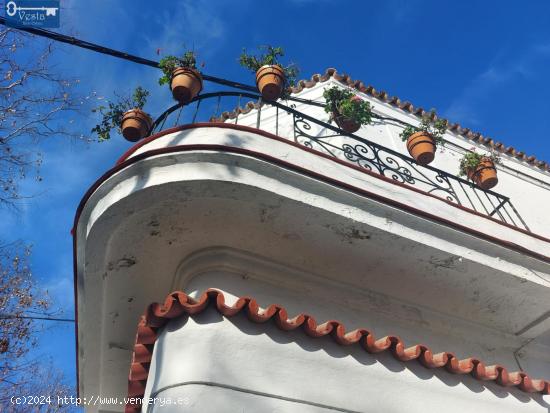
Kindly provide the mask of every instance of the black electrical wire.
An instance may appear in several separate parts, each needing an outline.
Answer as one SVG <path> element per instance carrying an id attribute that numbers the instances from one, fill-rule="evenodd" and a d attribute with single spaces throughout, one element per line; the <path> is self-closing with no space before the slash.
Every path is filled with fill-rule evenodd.
<path id="1" fill-rule="evenodd" d="M 14 27 L 14 29 L 30 33 L 39 36 L 48 38 L 53 40 L 115 57 L 143 65 L 148 66 L 159 69 L 159 62 L 147 59 L 124 52 L 109 48 L 73 37 L 65 35 L 45 29 L 29 27 Z M 201 73 L 204 80 L 234 88 L 257 93 L 258 91 L 257 87 Z M 322 107 L 323 104 L 306 99 L 295 97 L 289 97 L 288 100 L 309 104 Z M 5 17 L 0 16 L 0 24 L 8 27 Z"/>
<path id="2" fill-rule="evenodd" d="M 0 314 L 0 319 L 22 319 L 43 320 L 50 321 L 69 322 L 73 322 L 74 324 L 75 320 L 74 319 L 58 318 L 50 317 L 46 317 L 28 316 L 20 315 Z"/>
<path id="3" fill-rule="evenodd" d="M 76 38 L 40 28 L 26 27 L 18 27 L 13 29 L 15 29 L 57 41 L 115 57 L 130 61 L 135 63 L 152 67 L 159 68 L 159 62 L 133 55 Z M 204 80 L 223 85 L 248 91 L 257 92 L 256 87 L 228 80 L 212 76 L 201 73 Z M 0 24 L 7 26 L 5 17 L 0 16 Z"/>

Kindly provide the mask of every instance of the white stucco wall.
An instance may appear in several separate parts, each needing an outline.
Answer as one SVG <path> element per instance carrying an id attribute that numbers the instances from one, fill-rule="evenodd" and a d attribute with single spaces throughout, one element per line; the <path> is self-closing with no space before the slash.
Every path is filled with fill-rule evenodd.
<path id="1" fill-rule="evenodd" d="M 171 324 L 158 342 L 150 377 L 153 384 L 154 397 L 176 399 L 180 397 L 185 400 L 184 411 L 202 413 L 235 412 L 274 412 L 283 413 L 339 411 L 350 412 L 462 412 L 480 411 L 488 413 L 548 412 L 548 405 L 541 396 L 528 396 L 517 390 L 508 391 L 493 383 L 484 384 L 470 376 L 458 377 L 443 371 L 427 370 L 416 362 L 405 364 L 398 362 L 389 354 L 371 355 L 358 348 L 343 348 L 328 339 L 313 340 L 299 332 L 282 332 L 272 325 L 255 326 L 242 317 L 234 320 L 221 319 L 213 310 L 208 313 Z M 182 406 L 161 407 L 157 405 L 144 412 L 182 412 Z"/>
<path id="2" fill-rule="evenodd" d="M 292 313 L 309 312 L 319 321 L 336 318 L 352 328 L 367 327 L 378 336 L 397 334 L 410 344 L 423 343 L 438 351 L 454 351 L 459 357 L 478 356 L 489 364 L 500 363 L 512 371 L 522 367 L 533 377 L 550 377 L 550 264 L 508 246 L 512 244 L 539 255 L 550 255 L 549 243 L 435 199 L 251 131 L 212 126 L 171 133 L 147 143 L 131 155 L 145 157 L 108 177 L 86 201 L 76 228 L 79 331 L 80 395 L 124 396 L 137 319 L 149 303 L 162 300 L 170 291 L 180 289 L 196 294 L 214 286 L 233 296 L 252 295 L 264 306 L 274 302 L 284 305 Z M 463 411 L 548 412 L 549 406 L 545 398 L 437 370 L 427 370 L 416 362 L 400 364 L 388 354 L 372 356 L 357 348 L 344 349 L 327 338 L 315 341 L 299 332 L 285 333 L 270 325 L 256 325 L 242 317 L 228 320 L 211 311 L 196 317 L 174 321 L 164 329 L 155 348 L 147 394 L 161 397 L 184 396 L 190 402 L 185 411 L 334 411 Z M 542 211 L 550 180 L 546 174 L 507 158 L 499 168 L 500 183 L 495 190 L 509 197 L 532 230 L 548 236 L 549 216 Z M 434 166 L 455 173 L 460 152 L 472 144 L 449 133 L 444 153 L 438 153 Z M 406 151 L 391 125 L 375 125 L 361 130 L 359 134 L 396 150 Z M 384 197 L 502 240 L 498 243 L 386 203 Z M 374 100 L 373 105 L 377 112 L 414 122 L 413 117 Z M 301 97 L 318 99 L 326 83 L 305 91 Z M 228 150 L 204 149 L 185 150 L 186 146 L 199 144 L 220 145 Z M 148 157 L 148 151 L 178 146 L 182 149 Z M 239 117 L 239 123 L 255 125 L 255 113 Z M 262 115 L 262 128 L 269 130 L 269 108 Z M 287 166 L 252 154 L 263 154 L 285 162 Z M 330 182 L 330 178 L 351 185 L 356 191 Z M 292 140 L 291 130 L 279 130 L 279 135 Z M 539 201 L 535 204 L 522 195 L 522 190 Z"/>
<path id="3" fill-rule="evenodd" d="M 505 389 L 493 383 L 481 382 L 468 375 L 458 376 L 441 369 L 428 370 L 416 361 L 401 363 L 387 353 L 373 355 L 366 352 L 358 345 L 343 348 L 328 337 L 317 339 L 306 336 L 301 329 L 290 332 L 281 331 L 273 323 L 255 324 L 242 315 L 225 318 L 212 307 L 200 315 L 176 319 L 165 327 L 157 342 L 149 376 L 146 396 L 174 400 L 181 398 L 188 412 L 317 412 L 332 411 L 357 412 L 385 411 L 396 412 L 546 412 L 550 406 L 542 395 L 528 395 L 516 389 Z M 216 251 L 201 254 L 201 265 L 192 265 L 197 274 L 186 274 L 181 280 L 183 289 L 198 297 L 202 291 L 214 285 L 221 286 L 231 305 L 238 296 L 247 295 L 254 297 L 265 307 L 272 302 L 288 308 L 289 318 L 304 311 L 314 316 L 318 323 L 335 318 L 350 328 L 367 327 L 379 337 L 395 329 L 407 344 L 428 343 L 435 352 L 444 350 L 444 341 L 451 342 L 458 356 L 487 354 L 487 345 L 493 332 L 477 330 L 460 323 L 454 323 L 451 332 L 429 327 L 436 315 L 425 314 L 426 319 L 421 322 L 388 315 L 374 309 L 353 305 L 354 299 L 361 299 L 361 293 L 325 283 L 319 278 L 315 284 L 293 270 L 267 263 L 259 266 L 257 258 L 249 259 L 245 255 L 236 254 L 230 265 L 216 259 Z M 513 365 L 512 353 L 501 347 L 488 356 Z M 161 406 L 157 404 L 149 407 L 146 412 L 181 412 L 181 406 Z M 497 336 L 492 338 L 503 344 L 507 340 Z"/>

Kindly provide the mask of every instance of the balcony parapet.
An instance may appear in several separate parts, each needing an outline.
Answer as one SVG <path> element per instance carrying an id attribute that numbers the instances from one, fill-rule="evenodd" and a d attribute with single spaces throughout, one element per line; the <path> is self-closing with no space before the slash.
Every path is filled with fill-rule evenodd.
<path id="1" fill-rule="evenodd" d="M 282 167 L 378 201 L 432 221 L 437 222 L 500 245 L 508 249 L 545 261 L 550 262 L 550 258 L 547 253 L 550 240 L 486 214 L 470 209 L 444 198 L 354 164 L 262 130 L 241 125 L 208 122 L 189 124 L 167 129 L 142 141 L 133 147 L 119 159 L 118 164 L 123 167 L 125 163 L 163 154 L 196 151 L 211 151 L 249 156 Z"/>
<path id="2" fill-rule="evenodd" d="M 318 152 L 346 162 L 373 173 L 419 190 L 472 211 L 500 221 L 507 225 L 531 232 L 529 227 L 513 204 L 510 198 L 500 193 L 482 188 L 474 183 L 448 172 L 429 165 L 421 165 L 409 156 L 353 133 L 348 133 L 335 126 L 307 113 L 296 109 L 296 105 L 318 109 L 324 107 L 320 102 L 297 98 L 290 98 L 294 103 L 288 105 L 278 102 L 262 102 L 261 97 L 252 93 L 240 92 L 217 92 L 200 95 L 192 101 L 184 118 L 192 124 L 198 123 L 202 115 L 201 106 L 213 107 L 207 103 L 214 103 L 215 110 L 209 121 L 215 123 L 223 122 L 239 124 L 239 114 L 244 113 L 250 118 L 249 110 L 254 110 L 255 123 L 251 127 L 268 132 Z M 154 123 L 152 133 L 157 134 L 179 124 L 184 106 L 174 105 L 163 113 Z M 373 113 L 374 122 L 404 126 L 408 125 L 401 120 Z M 220 115 L 220 108 L 229 106 L 223 100 L 237 99 L 236 105 L 237 109 L 231 114 L 225 112 Z M 244 110 L 240 108 L 242 98 L 253 99 L 256 103 L 249 103 Z"/>

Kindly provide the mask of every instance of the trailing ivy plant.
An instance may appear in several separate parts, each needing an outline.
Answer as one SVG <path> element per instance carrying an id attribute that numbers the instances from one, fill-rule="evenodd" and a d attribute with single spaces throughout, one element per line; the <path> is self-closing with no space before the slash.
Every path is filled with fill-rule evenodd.
<path id="1" fill-rule="evenodd" d="M 110 101 L 107 106 L 103 105 L 93 109 L 92 112 L 102 114 L 102 121 L 96 125 L 91 131 L 97 134 L 99 142 L 100 141 L 110 140 L 110 134 L 113 129 L 117 129 L 120 134 L 122 119 L 125 112 L 134 109 L 143 109 L 146 103 L 149 92 L 140 86 L 138 86 L 132 94 L 128 96 L 117 96 L 118 100 L 114 102 Z"/>
<path id="2" fill-rule="evenodd" d="M 299 68 L 295 64 L 291 63 L 285 66 L 281 63 L 280 58 L 284 56 L 284 49 L 281 47 L 275 47 L 268 45 L 260 46 L 258 48 L 261 52 L 255 55 L 250 54 L 249 55 L 244 47 L 239 59 L 239 64 L 244 67 L 255 73 L 263 66 L 268 65 L 277 65 L 282 69 L 285 76 L 285 83 L 283 86 L 283 92 L 280 98 L 284 99 L 289 97 L 289 88 L 296 85 L 297 77 L 299 72 Z"/>
<path id="3" fill-rule="evenodd" d="M 425 132 L 429 134 L 434 140 L 435 144 L 438 145 L 443 143 L 443 136 L 447 128 L 448 121 L 444 119 L 439 119 L 435 120 L 435 111 L 431 110 L 430 112 L 424 114 L 420 123 L 417 127 L 409 125 L 401 132 L 400 136 L 404 142 L 411 136 L 415 133 L 420 132 Z"/>
<path id="4" fill-rule="evenodd" d="M 326 102 L 324 108 L 326 112 L 335 115 L 341 115 L 361 125 L 367 125 L 371 123 L 372 117 L 372 112 L 370 103 L 356 96 L 351 90 L 334 86 L 322 92 Z M 333 121 L 332 117 L 329 121 Z"/>
<path id="5" fill-rule="evenodd" d="M 186 51 L 181 57 L 177 57 L 172 55 L 169 55 L 161 59 L 159 63 L 159 66 L 162 71 L 163 75 L 158 81 L 159 85 L 169 84 L 171 80 L 172 73 L 175 69 L 179 67 L 183 67 L 192 69 L 196 69 L 196 56 L 194 51 Z"/>
<path id="6" fill-rule="evenodd" d="M 465 153 L 460 162 L 459 171 L 459 176 L 467 176 L 469 171 L 475 171 L 483 159 L 487 159 L 491 160 L 494 164 L 500 163 L 500 157 L 497 153 L 493 152 L 489 154 L 482 154 L 475 152 L 474 148 L 472 148 L 472 151 Z"/>

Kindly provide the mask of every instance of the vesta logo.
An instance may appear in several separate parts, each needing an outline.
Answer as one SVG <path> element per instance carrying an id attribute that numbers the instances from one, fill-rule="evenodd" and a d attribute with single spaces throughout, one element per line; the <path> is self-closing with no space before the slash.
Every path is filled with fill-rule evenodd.
<path id="1" fill-rule="evenodd" d="M 5 6 L 5 16 L 7 25 L 14 27 L 34 27 L 59 28 L 60 7 L 59 0 L 9 0 Z"/>

